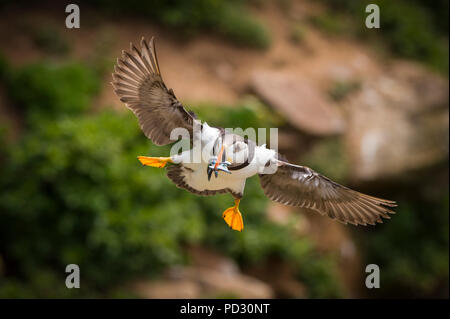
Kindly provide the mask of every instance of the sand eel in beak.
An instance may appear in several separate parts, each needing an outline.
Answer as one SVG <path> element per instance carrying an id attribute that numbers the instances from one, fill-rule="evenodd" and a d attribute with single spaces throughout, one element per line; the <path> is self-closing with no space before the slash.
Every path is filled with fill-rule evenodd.
<path id="1" fill-rule="evenodd" d="M 221 216 L 231 229 L 240 231 L 244 229 L 243 218 L 238 206 L 243 196 L 246 179 L 258 173 L 264 194 L 272 200 L 283 204 L 308 208 L 346 224 L 362 225 L 380 223 L 385 218 L 394 213 L 391 208 L 396 206 L 395 202 L 378 198 L 363 194 L 336 183 L 307 167 L 292 164 L 283 159 L 277 152 L 255 143 L 238 135 L 226 133 L 222 128 L 211 127 L 205 122 L 198 120 L 193 112 L 187 111 L 177 99 L 172 89 L 168 89 L 163 81 L 158 62 L 153 37 L 148 43 L 143 37 L 139 49 L 131 43 L 129 52 L 123 51 L 116 64 L 112 83 L 115 93 L 126 106 L 133 111 L 144 134 L 157 145 L 165 145 L 176 142 L 170 139 L 172 130 L 180 128 L 188 131 L 191 145 L 200 144 L 202 149 L 214 144 L 208 158 L 192 162 L 194 148 L 169 157 L 156 157 L 138 156 L 139 161 L 144 165 L 160 168 L 166 168 L 168 177 L 179 187 L 198 195 L 209 196 L 228 192 L 234 197 L 235 205 L 225 210 Z"/>

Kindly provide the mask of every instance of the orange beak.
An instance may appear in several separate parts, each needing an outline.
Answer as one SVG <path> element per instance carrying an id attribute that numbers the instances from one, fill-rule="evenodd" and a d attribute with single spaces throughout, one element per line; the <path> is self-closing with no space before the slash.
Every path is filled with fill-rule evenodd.
<path id="1" fill-rule="evenodd" d="M 221 160 L 224 151 L 224 147 L 223 144 L 219 152 L 216 163 L 215 164 L 214 169 L 216 170 L 219 165 L 221 161 L 220 158 Z"/>

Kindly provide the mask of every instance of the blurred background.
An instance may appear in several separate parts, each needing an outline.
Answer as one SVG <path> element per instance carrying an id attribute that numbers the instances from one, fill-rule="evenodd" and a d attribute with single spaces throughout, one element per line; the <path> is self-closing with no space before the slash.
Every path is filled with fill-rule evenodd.
<path id="1" fill-rule="evenodd" d="M 47 1 L 36 4 L 17 1 L 0 1 L 0 298 L 46 297 L 231 298 L 424 298 L 449 296 L 449 232 L 448 145 L 449 141 L 448 40 L 449 1 L 255 0 L 77 1 L 81 12 L 81 29 L 66 29 L 66 3 Z M 135 158 L 139 155 L 165 156 L 170 148 L 154 146 L 141 132 L 134 117 L 115 96 L 109 83 L 115 60 L 130 43 L 155 35 L 160 64 L 166 84 L 174 89 L 177 98 L 211 124 L 224 127 L 279 127 L 279 150 L 292 162 L 307 165 L 339 182 L 369 194 L 398 201 L 397 215 L 377 226 L 346 226 L 305 209 L 296 209 L 272 203 L 262 193 L 257 176 L 248 181 L 242 207 L 246 228 L 241 234 L 228 229 L 220 214 L 233 203 L 230 195 L 201 198 L 173 186 L 163 170 L 144 167 Z M 365 28 L 365 6 L 371 2 L 380 5 L 381 29 Z M 364 285 L 366 264 L 378 264 L 381 272 L 380 288 L 368 290 Z M 81 271 L 81 289 L 66 289 L 66 264 L 79 264 Z"/>

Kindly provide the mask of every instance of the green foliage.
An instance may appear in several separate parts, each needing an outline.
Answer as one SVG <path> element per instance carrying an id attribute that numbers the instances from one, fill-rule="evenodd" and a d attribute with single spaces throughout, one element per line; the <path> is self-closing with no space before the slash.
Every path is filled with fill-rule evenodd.
<path id="1" fill-rule="evenodd" d="M 393 52 L 403 57 L 421 60 L 437 70 L 448 74 L 448 62 L 449 58 L 448 45 L 448 14 L 449 4 L 447 0 L 433 1 L 426 1 L 420 0 L 410 1 L 398 0 L 394 1 L 386 0 L 369 1 L 365 0 L 356 1 L 352 0 L 323 0 L 333 9 L 331 13 L 324 16 L 329 16 L 337 11 L 346 13 L 354 18 L 353 23 L 361 36 L 367 37 L 382 34 L 382 39 L 391 48 Z M 369 3 L 376 3 L 380 8 L 380 29 L 367 29 L 364 24 L 365 19 L 368 14 L 364 10 Z M 325 20 L 319 23 L 331 32 L 335 29 L 342 31 L 336 19 L 320 19 Z"/>
<path id="2" fill-rule="evenodd" d="M 196 33 L 200 30 L 211 31 L 223 36 L 237 44 L 262 49 L 266 49 L 270 44 L 270 38 L 267 30 L 261 22 L 252 16 L 245 7 L 243 1 L 235 0 L 228 1 L 224 0 L 199 0 L 185 1 L 181 0 L 163 1 L 152 0 L 144 2 L 135 0 L 131 0 L 126 2 L 120 1 L 110 1 L 98 0 L 93 2 L 99 9 L 108 11 L 114 14 L 122 14 L 126 13 L 134 15 L 138 15 L 175 29 L 184 34 L 191 34 Z"/>
<path id="3" fill-rule="evenodd" d="M 409 2 L 391 1 L 380 1 L 380 7 L 382 12 L 381 21 L 389 44 L 394 51 L 402 56 L 410 58 L 421 59 L 438 69 L 444 70 L 448 69 L 448 41 L 446 45 L 437 35 L 433 27 L 432 16 L 425 10 L 419 6 L 411 6 Z"/>
<path id="4" fill-rule="evenodd" d="M 43 120 L 52 119 L 56 116 L 61 115 L 73 115 L 85 110 L 90 106 L 91 99 L 98 91 L 100 83 L 98 75 L 87 66 L 81 63 L 72 62 L 63 64 L 40 63 L 32 64 L 10 73 L 6 80 L 6 84 L 8 88 L 8 93 L 18 108 L 26 111 L 27 119 L 33 122 L 38 123 Z"/>
<path id="5" fill-rule="evenodd" d="M 19 276 L 33 277 L 38 276 L 42 267 L 61 267 L 69 263 L 79 263 L 87 283 L 93 282 L 98 289 L 119 279 L 125 279 L 131 274 L 153 273 L 161 269 L 164 265 L 181 262 L 180 241 L 196 242 L 203 232 L 204 225 L 195 202 L 187 203 L 185 194 L 176 188 L 157 170 L 147 170 L 137 163 L 136 155 L 148 153 L 147 143 L 137 143 L 139 138 L 144 141 L 134 118 L 105 113 L 99 116 L 60 120 L 46 125 L 26 136 L 22 142 L 11 149 L 1 178 L 2 200 L 1 253 L 18 266 L 11 270 Z M 17 183 L 24 170 L 29 172 Z M 183 207 L 190 207 L 181 214 Z M 168 192 L 169 186 L 174 191 Z"/>
<path id="6" fill-rule="evenodd" d="M 224 6 L 221 10 L 217 12 L 217 24 L 216 28 L 217 32 L 232 40 L 237 44 L 252 47 L 259 49 L 267 49 L 270 45 L 270 38 L 267 29 L 255 18 L 249 15 L 241 8 L 229 4 Z"/>
<path id="7" fill-rule="evenodd" d="M 449 196 L 448 187 L 436 193 L 439 198 L 426 198 L 423 194 L 409 195 L 403 201 L 399 201 L 397 213 L 389 222 L 388 227 L 376 228 L 359 241 L 366 259 L 380 266 L 382 273 L 382 290 L 373 292 L 374 296 L 381 294 L 385 297 L 403 295 L 417 298 L 430 297 L 448 296 L 449 270 L 448 266 L 449 260 Z"/>
<path id="8" fill-rule="evenodd" d="M 347 34 L 352 32 L 352 24 L 346 20 L 344 16 L 334 13 L 330 12 L 325 12 L 319 15 L 315 15 L 310 18 L 310 22 L 324 32 L 331 35 L 340 35 Z"/>

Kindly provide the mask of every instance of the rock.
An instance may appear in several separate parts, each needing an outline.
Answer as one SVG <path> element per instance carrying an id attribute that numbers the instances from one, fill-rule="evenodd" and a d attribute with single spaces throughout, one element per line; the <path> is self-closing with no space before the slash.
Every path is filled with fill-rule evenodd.
<path id="1" fill-rule="evenodd" d="M 448 87 L 448 81 L 438 76 L 411 64 L 402 63 L 397 66 L 393 65 L 389 73 L 364 81 L 361 90 L 350 97 L 347 105 L 349 117 L 347 131 L 345 137 L 349 151 L 353 176 L 357 179 L 364 180 L 372 180 L 399 176 L 410 171 L 425 168 L 441 161 L 448 157 L 449 130 Z"/>
<path id="2" fill-rule="evenodd" d="M 391 68 L 391 73 L 400 81 L 401 81 L 413 91 L 411 95 L 413 98 L 407 106 L 414 112 L 426 111 L 435 108 L 448 107 L 449 93 L 449 85 L 448 81 L 440 76 L 425 69 L 416 64 L 400 61 L 394 64 Z M 401 108 L 403 105 L 399 105 Z"/>
<path id="3" fill-rule="evenodd" d="M 142 281 L 135 283 L 131 285 L 131 290 L 135 292 L 139 296 L 142 298 L 151 299 L 169 299 L 200 298 L 202 290 L 198 283 L 194 282 L 190 280 L 159 280 L 157 281 Z"/>
<path id="4" fill-rule="evenodd" d="M 307 289 L 301 282 L 297 280 L 293 269 L 291 265 L 276 258 L 274 258 L 265 263 L 246 269 L 246 273 L 250 275 L 258 278 L 270 284 L 278 298 L 307 298 Z"/>
<path id="5" fill-rule="evenodd" d="M 274 296 L 273 292 L 270 286 L 259 280 L 239 273 L 225 273 L 201 267 L 182 267 L 172 269 L 171 274 L 172 278 L 182 278 L 197 283 L 202 289 L 202 294 L 208 296 L 223 295 L 223 294 L 235 296 L 241 298 L 273 298 Z"/>
<path id="6" fill-rule="evenodd" d="M 268 220 L 272 221 L 272 222 L 284 225 L 288 224 L 290 219 L 292 219 L 292 208 L 288 206 L 284 205 L 274 202 L 269 202 L 269 203 L 267 211 L 267 216 Z"/>
<path id="7" fill-rule="evenodd" d="M 192 266 L 212 269 L 223 273 L 230 274 L 234 274 L 239 273 L 239 269 L 236 263 L 232 259 L 213 251 L 200 246 L 191 246 L 187 248 L 191 260 Z"/>
<path id="8" fill-rule="evenodd" d="M 179 266 L 168 269 L 163 278 L 155 281 L 142 281 L 131 285 L 133 291 L 141 297 L 146 298 L 199 298 L 223 296 L 230 296 L 242 298 L 273 298 L 274 294 L 272 289 L 269 285 L 258 279 L 242 274 L 234 261 L 229 258 L 211 250 L 198 246 L 192 246 L 187 248 L 191 261 L 191 266 Z"/>
<path id="9" fill-rule="evenodd" d="M 270 286 L 260 280 L 251 277 L 240 273 L 226 273 L 202 267 L 191 267 L 174 267 L 168 270 L 163 279 L 152 281 L 140 281 L 130 285 L 132 291 L 142 298 L 200 298 L 221 296 L 228 295 L 239 298 L 273 298 L 274 294 Z"/>
<path id="10" fill-rule="evenodd" d="M 318 88 L 305 78 L 272 71 L 260 71 L 254 73 L 251 80 L 251 86 L 255 93 L 271 106 L 284 116 L 290 124 L 304 132 L 314 135 L 323 136 L 339 134 L 343 132 L 344 128 L 344 122 L 339 111 L 318 89 Z"/>
<path id="11" fill-rule="evenodd" d="M 294 148 L 293 146 L 295 146 L 299 144 L 299 139 L 303 138 L 302 137 L 298 132 L 299 131 L 289 132 L 288 132 L 280 130 L 278 132 L 278 149 L 281 150 L 290 150 Z M 298 149 L 295 149 L 295 150 L 297 154 Z"/>
<path id="12" fill-rule="evenodd" d="M 234 74 L 234 69 L 232 65 L 228 63 L 223 62 L 219 62 L 215 68 L 215 72 L 218 77 L 219 78 L 223 81 L 226 82 L 230 82 L 233 80 Z"/>
<path id="13" fill-rule="evenodd" d="M 297 235 L 302 236 L 308 233 L 310 228 L 310 223 L 304 214 L 299 214 L 298 209 L 288 206 L 284 205 L 274 202 L 269 202 L 267 210 L 267 216 L 268 220 L 278 224 L 285 225 L 291 224 Z"/>

